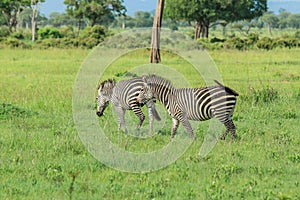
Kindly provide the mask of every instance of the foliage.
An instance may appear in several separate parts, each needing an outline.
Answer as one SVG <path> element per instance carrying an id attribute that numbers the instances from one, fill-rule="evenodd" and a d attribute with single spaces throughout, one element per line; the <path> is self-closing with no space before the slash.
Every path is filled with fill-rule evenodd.
<path id="1" fill-rule="evenodd" d="M 62 35 L 58 29 L 50 27 L 44 27 L 46 28 L 39 29 L 38 32 L 38 38 L 41 39 L 56 38 L 62 38 Z"/>
<path id="2" fill-rule="evenodd" d="M 238 37 L 234 37 L 232 38 L 231 38 L 225 41 L 224 44 L 224 48 L 231 49 L 235 49 L 242 50 L 246 48 L 245 40 Z"/>
<path id="3" fill-rule="evenodd" d="M 250 20 L 260 16 L 267 10 L 267 0 L 246 0 L 236 1 L 202 0 L 193 1 L 179 0 L 168 0 L 166 4 L 166 8 L 165 10 L 166 16 L 174 20 L 183 20 L 191 22 L 196 21 L 196 31 L 195 35 L 197 40 L 199 34 L 196 32 L 200 31 L 202 33 L 202 37 L 208 37 L 208 34 L 211 23 L 215 23 L 219 20 L 224 20 L 230 22 L 241 20 Z"/>
<path id="4" fill-rule="evenodd" d="M 256 49 L 256 48 L 260 49 L 271 50 L 275 48 L 296 48 L 300 46 L 300 42 L 298 38 L 290 36 L 285 36 L 273 38 L 268 37 L 264 36 L 265 37 L 259 37 L 259 35 L 255 33 L 250 33 L 245 37 L 240 37 L 234 36 L 227 39 L 223 39 L 217 38 L 215 37 L 209 40 L 207 39 L 200 39 L 196 41 L 204 48 L 210 50 L 223 48 L 228 49 L 234 49 L 243 50 Z"/>
<path id="5" fill-rule="evenodd" d="M 1 26 L 0 29 L 0 38 L 3 37 L 8 37 L 10 34 L 9 28 L 5 26 Z"/>
<path id="6" fill-rule="evenodd" d="M 54 27 L 58 27 L 67 26 L 75 25 L 76 24 L 76 20 L 71 16 L 66 14 L 67 13 L 61 13 L 63 14 L 56 12 L 54 12 L 49 15 L 48 24 Z"/>
<path id="7" fill-rule="evenodd" d="M 258 41 L 256 45 L 259 49 L 263 49 L 270 50 L 274 48 L 274 44 L 272 39 L 268 37 L 264 37 L 259 40 Z"/>
<path id="8" fill-rule="evenodd" d="M 5 42 L 6 45 L 11 48 L 17 48 L 26 49 L 31 48 L 31 45 L 29 45 L 24 42 L 23 41 L 16 38 L 10 37 L 8 37 Z"/>
<path id="9" fill-rule="evenodd" d="M 84 17 L 90 20 L 92 26 L 103 22 L 109 20 L 115 16 L 125 15 L 126 10 L 125 6 L 123 4 L 123 0 L 96 0 L 92 1 L 88 0 L 64 0 L 64 4 L 68 5 L 67 6 L 67 14 L 77 19 L 78 19 L 78 29 L 80 29 L 81 23 Z"/>

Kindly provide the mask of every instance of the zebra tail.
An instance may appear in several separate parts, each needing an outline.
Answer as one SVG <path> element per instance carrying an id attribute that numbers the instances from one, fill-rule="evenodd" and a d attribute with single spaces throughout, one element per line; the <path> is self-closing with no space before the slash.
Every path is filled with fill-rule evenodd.
<path id="1" fill-rule="evenodd" d="M 161 119 L 155 107 L 153 110 L 152 108 L 152 113 L 154 117 L 157 121 L 161 121 Z"/>
<path id="2" fill-rule="evenodd" d="M 234 90 L 226 86 L 225 86 L 218 81 L 216 80 L 214 80 L 218 85 L 226 89 L 225 90 L 225 91 L 235 96 L 239 96 L 239 94 Z"/>

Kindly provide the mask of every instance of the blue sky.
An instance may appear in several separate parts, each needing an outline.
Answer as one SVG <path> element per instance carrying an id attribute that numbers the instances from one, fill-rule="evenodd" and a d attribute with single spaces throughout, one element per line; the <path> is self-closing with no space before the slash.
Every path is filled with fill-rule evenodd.
<path id="1" fill-rule="evenodd" d="M 151 11 L 155 9 L 157 2 L 157 0 L 124 0 L 124 3 L 127 9 L 127 14 L 133 16 L 134 13 L 139 10 L 147 11 Z M 269 0 L 269 10 L 274 11 L 276 14 L 280 8 L 284 8 L 288 10 L 293 13 L 300 13 L 300 0 Z M 65 12 L 65 6 L 63 3 L 64 0 L 47 0 L 42 4 L 41 9 L 41 13 L 46 15 L 47 18 L 49 14 L 53 12 L 58 12 L 62 13 Z"/>

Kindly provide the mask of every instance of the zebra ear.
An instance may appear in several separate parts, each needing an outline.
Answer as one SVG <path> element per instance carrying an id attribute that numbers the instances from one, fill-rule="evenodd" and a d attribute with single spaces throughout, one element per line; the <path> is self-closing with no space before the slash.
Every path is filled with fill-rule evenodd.
<path id="1" fill-rule="evenodd" d="M 146 75 L 142 76 L 142 80 L 146 83 L 146 76 L 144 76 Z"/>

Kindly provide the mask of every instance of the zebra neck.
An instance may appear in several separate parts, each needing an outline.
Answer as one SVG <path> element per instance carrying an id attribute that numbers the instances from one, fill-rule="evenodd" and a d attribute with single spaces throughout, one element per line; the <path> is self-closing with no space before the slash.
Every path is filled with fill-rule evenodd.
<path id="1" fill-rule="evenodd" d="M 163 106 L 167 106 L 169 103 L 170 96 L 171 96 L 173 92 L 172 93 L 172 89 L 165 87 L 158 87 L 154 88 L 155 99 L 156 98 L 163 104 L 165 105 Z"/>

